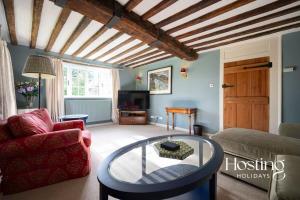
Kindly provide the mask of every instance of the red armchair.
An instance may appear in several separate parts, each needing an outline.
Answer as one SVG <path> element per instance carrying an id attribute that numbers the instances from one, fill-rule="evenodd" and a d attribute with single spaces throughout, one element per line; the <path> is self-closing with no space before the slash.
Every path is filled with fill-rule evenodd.
<path id="1" fill-rule="evenodd" d="M 90 171 L 90 152 L 89 148 L 91 144 L 91 136 L 89 131 L 84 129 L 83 121 L 79 120 L 57 123 L 53 123 L 50 118 L 46 109 L 41 109 L 32 112 L 14 116 L 5 121 L 0 122 L 0 167 L 3 177 L 1 187 L 4 194 L 15 193 L 55 183 L 70 179 L 86 176 Z"/>

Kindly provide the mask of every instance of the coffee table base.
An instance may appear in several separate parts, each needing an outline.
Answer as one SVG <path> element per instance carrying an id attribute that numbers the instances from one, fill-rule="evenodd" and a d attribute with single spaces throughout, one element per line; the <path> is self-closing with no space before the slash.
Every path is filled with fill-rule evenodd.
<path id="1" fill-rule="evenodd" d="M 166 200 L 198 200 L 199 198 L 199 196 L 201 196 L 201 200 L 216 200 L 217 182 L 217 174 L 213 174 L 208 183 L 207 183 L 202 186 L 191 191 L 178 196 L 165 199 Z M 100 190 L 99 199 L 102 200 L 108 200 L 108 195 L 110 195 L 105 186 L 101 184 L 100 185 Z M 123 197 L 122 200 L 126 200 L 126 197 Z M 148 196 L 147 199 L 152 198 Z M 132 199 L 133 198 L 129 199 L 132 200 Z"/>

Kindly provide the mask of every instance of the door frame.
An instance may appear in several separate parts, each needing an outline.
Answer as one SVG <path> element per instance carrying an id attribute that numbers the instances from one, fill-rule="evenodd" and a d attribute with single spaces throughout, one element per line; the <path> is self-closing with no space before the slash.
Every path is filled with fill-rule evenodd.
<path id="1" fill-rule="evenodd" d="M 269 79 L 270 87 L 269 95 L 270 100 L 269 107 L 269 132 L 271 133 L 278 134 L 278 127 L 281 122 L 281 118 L 282 92 L 282 60 L 281 35 L 277 35 L 272 37 L 265 37 L 259 40 L 257 39 L 228 46 L 220 49 L 220 74 L 219 97 L 219 114 L 220 118 L 219 123 L 219 130 L 222 131 L 223 129 L 224 111 L 223 113 L 224 105 L 224 97 L 222 85 L 224 80 L 224 63 L 235 61 L 269 56 L 271 63 L 272 61 L 272 68 L 270 68 L 270 81 Z"/>

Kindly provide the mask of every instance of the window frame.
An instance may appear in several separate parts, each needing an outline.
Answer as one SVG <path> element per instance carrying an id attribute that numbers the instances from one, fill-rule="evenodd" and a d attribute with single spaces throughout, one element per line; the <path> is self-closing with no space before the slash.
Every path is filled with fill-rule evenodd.
<path id="1" fill-rule="evenodd" d="M 63 76 L 65 79 L 64 69 L 68 70 L 67 71 L 66 81 L 67 85 L 67 94 L 66 96 L 64 92 L 64 98 L 67 99 L 111 99 L 113 94 L 112 77 L 112 70 L 108 68 L 95 67 L 81 64 L 70 63 L 68 62 L 63 62 Z M 101 70 L 108 70 L 106 71 L 110 74 L 110 78 L 106 79 L 111 81 L 111 88 L 110 95 L 100 95 L 101 93 L 101 85 L 105 82 L 103 81 L 98 80 L 99 90 L 99 96 L 86 96 L 88 95 L 82 96 L 73 96 L 72 93 L 72 83 L 73 85 L 72 76 L 72 71 L 73 69 L 90 71 L 93 72 L 97 72 L 100 76 L 101 78 Z M 85 88 L 85 94 L 88 90 L 88 73 L 85 73 L 85 85 L 84 90 Z M 63 86 L 65 92 L 65 85 L 64 86 Z M 78 85 L 78 89 L 79 91 L 79 87 Z M 63 83 L 65 84 L 65 81 Z"/>

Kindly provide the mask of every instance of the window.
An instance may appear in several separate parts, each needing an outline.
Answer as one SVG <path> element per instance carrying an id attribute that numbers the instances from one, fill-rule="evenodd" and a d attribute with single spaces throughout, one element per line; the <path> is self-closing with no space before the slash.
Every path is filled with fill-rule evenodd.
<path id="1" fill-rule="evenodd" d="M 111 98 L 112 96 L 112 87 L 111 70 L 103 68 L 92 67 L 81 65 L 68 63 L 64 63 L 63 69 L 64 77 L 64 97 L 90 97 Z"/>

